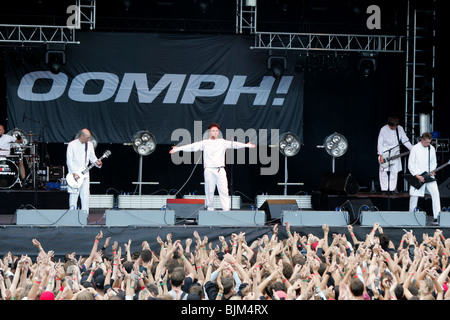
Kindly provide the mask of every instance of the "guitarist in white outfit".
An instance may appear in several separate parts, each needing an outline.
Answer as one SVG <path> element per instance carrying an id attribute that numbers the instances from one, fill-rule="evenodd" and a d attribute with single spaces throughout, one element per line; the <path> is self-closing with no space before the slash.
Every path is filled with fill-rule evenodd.
<path id="1" fill-rule="evenodd" d="M 69 173 L 74 173 L 75 180 L 81 178 L 75 173 L 80 171 L 80 169 L 85 168 L 89 165 L 90 162 L 95 164 L 98 168 L 102 166 L 102 161 L 96 157 L 93 144 L 90 142 L 91 134 L 87 129 L 81 130 L 79 138 L 72 141 L 68 144 L 66 156 L 66 160 Z M 73 210 L 77 209 L 78 196 L 81 198 L 81 209 L 86 210 L 88 214 L 89 212 L 90 182 L 88 173 L 80 188 L 75 189 L 69 186 L 68 185 L 69 199 L 69 208 Z"/>
<path id="2" fill-rule="evenodd" d="M 387 160 L 382 156 L 388 157 L 390 152 L 390 157 L 400 154 L 400 149 L 399 145 L 402 144 L 411 151 L 412 145 L 405 133 L 403 127 L 399 125 L 399 119 L 396 117 L 389 117 L 386 125 L 382 127 L 379 133 L 378 140 L 377 149 L 379 157 L 379 178 L 381 190 L 383 192 L 393 192 L 397 186 L 398 172 L 402 170 L 401 157 L 391 160 L 388 166 L 381 165 Z"/>
<path id="3" fill-rule="evenodd" d="M 425 182 L 424 176 L 420 175 L 425 172 L 429 172 L 431 176 L 435 175 L 434 171 L 437 166 L 436 153 L 435 149 L 431 144 L 432 137 L 430 133 L 427 132 L 422 134 L 421 141 L 412 148 L 409 158 L 408 164 L 408 168 L 412 176 L 416 177 L 420 182 Z M 424 184 L 419 190 L 410 185 L 410 207 L 409 209 L 412 213 L 417 206 L 418 201 L 418 197 L 423 197 L 425 193 L 425 190 L 430 194 L 432 199 L 433 215 L 434 219 L 432 223 L 437 224 L 438 215 L 441 210 L 439 189 L 436 181 L 432 181 Z"/>

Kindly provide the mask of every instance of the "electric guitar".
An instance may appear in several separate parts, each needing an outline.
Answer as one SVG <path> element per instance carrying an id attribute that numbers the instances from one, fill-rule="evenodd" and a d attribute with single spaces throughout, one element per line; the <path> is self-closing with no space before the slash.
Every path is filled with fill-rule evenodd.
<path id="1" fill-rule="evenodd" d="M 378 156 L 378 161 L 380 165 L 382 168 L 386 168 L 392 165 L 392 160 L 408 155 L 411 152 L 407 151 L 402 153 L 397 153 L 400 151 L 396 151 L 396 153 L 390 157 L 389 156 L 389 152 L 387 151 L 383 153 L 382 152 L 383 162 L 382 164 L 380 161 L 380 156 Z"/>
<path id="2" fill-rule="evenodd" d="M 414 188 L 419 189 L 426 183 L 436 181 L 435 177 L 428 172 L 424 172 L 420 175 L 426 180 L 422 183 L 419 179 L 414 176 L 410 174 L 405 174 L 403 175 L 405 180 L 413 186 Z M 435 173 L 450 164 L 450 159 L 448 162 L 442 165 L 434 170 Z"/>
<path id="3" fill-rule="evenodd" d="M 78 171 L 74 173 L 68 173 L 66 177 L 67 184 L 71 187 L 75 189 L 79 188 L 82 186 L 83 182 L 87 175 L 88 171 L 94 167 L 96 163 L 91 163 L 88 167 L 84 168 L 82 168 Z M 108 150 L 104 152 L 104 154 L 97 160 L 101 161 L 105 158 L 107 158 L 111 155 L 111 151 Z M 74 174 L 76 174 L 80 177 L 77 179 L 75 179 Z"/>

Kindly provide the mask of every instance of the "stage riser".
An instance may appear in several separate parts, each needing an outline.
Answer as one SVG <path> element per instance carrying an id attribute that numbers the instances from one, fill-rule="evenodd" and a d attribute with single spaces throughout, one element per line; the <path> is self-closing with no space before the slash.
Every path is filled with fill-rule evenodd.
<path id="1" fill-rule="evenodd" d="M 373 226 L 377 221 L 381 227 L 421 226 L 426 226 L 426 213 L 422 211 L 413 212 L 405 211 L 362 211 L 360 221 L 361 226 Z"/>
<path id="2" fill-rule="evenodd" d="M 282 216 L 282 222 L 283 226 L 286 222 L 289 222 L 291 226 L 322 226 L 325 224 L 329 226 L 345 226 L 349 224 L 349 213 L 346 211 L 283 211 Z"/>
<path id="3" fill-rule="evenodd" d="M 16 224 L 19 225 L 44 226 L 86 226 L 88 223 L 88 213 L 84 210 L 54 210 L 36 209 L 22 210 L 16 210 Z"/>
<path id="4" fill-rule="evenodd" d="M 200 226 L 264 226 L 266 221 L 266 213 L 262 211 L 206 211 L 198 211 L 198 215 L 197 224 Z"/>

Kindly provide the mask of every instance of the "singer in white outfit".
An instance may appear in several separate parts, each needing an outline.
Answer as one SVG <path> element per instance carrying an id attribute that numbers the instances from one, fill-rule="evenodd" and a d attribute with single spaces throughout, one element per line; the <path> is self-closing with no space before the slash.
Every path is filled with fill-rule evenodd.
<path id="1" fill-rule="evenodd" d="M 415 145 L 412 149 L 409 157 L 408 166 L 409 172 L 423 183 L 424 179 L 421 174 L 428 171 L 433 177 L 435 175 L 434 171 L 437 166 L 436 153 L 435 149 L 431 144 L 432 137 L 430 133 L 427 132 L 422 135 L 420 142 Z M 422 197 L 425 195 L 425 191 L 430 194 L 432 199 L 433 215 L 434 219 L 432 223 L 436 224 L 441 209 L 440 200 L 440 196 L 437 181 L 425 183 L 419 190 L 410 185 L 410 211 L 414 211 L 417 206 L 418 201 L 418 197 Z"/>
<path id="2" fill-rule="evenodd" d="M 400 146 L 398 145 L 402 144 L 411 151 L 412 147 L 413 147 L 405 133 L 403 127 L 399 125 L 399 121 L 397 117 L 389 117 L 387 124 L 380 129 L 378 138 L 377 151 L 380 158 L 380 163 L 384 163 L 383 153 L 386 153 L 390 149 L 390 157 L 400 154 Z M 398 174 L 402 169 L 401 157 L 390 161 L 391 165 L 389 167 L 383 168 L 380 164 L 379 169 L 379 178 L 381 190 L 383 192 L 391 192 L 397 189 Z"/>
<path id="3" fill-rule="evenodd" d="M 68 169 L 68 173 L 73 173 L 76 180 L 80 177 L 76 173 L 85 168 L 91 163 L 95 163 L 97 167 L 102 167 L 102 161 L 97 158 L 95 154 L 93 143 L 90 142 L 91 134 L 88 129 L 82 129 L 79 138 L 72 141 L 68 144 L 66 155 L 66 160 Z M 81 187 L 77 189 L 68 186 L 69 198 L 69 205 L 71 210 L 77 210 L 77 205 L 79 196 L 81 200 L 81 209 L 85 210 L 89 213 L 90 182 L 89 175 L 89 171 L 86 178 L 85 178 Z"/>
<path id="4" fill-rule="evenodd" d="M 228 191 L 228 182 L 225 167 L 225 151 L 230 148 L 237 149 L 246 148 L 255 148 L 255 145 L 250 143 L 245 144 L 243 143 L 232 141 L 228 141 L 224 139 L 219 139 L 220 127 L 218 124 L 214 123 L 208 126 L 210 139 L 204 140 L 183 146 L 177 147 L 173 147 L 169 153 L 172 153 L 180 151 L 188 151 L 190 152 L 203 151 L 204 176 L 205 182 L 205 191 L 206 199 L 205 203 L 207 210 L 214 211 L 214 193 L 217 185 L 218 191 L 223 211 L 230 211 L 230 201 Z"/>

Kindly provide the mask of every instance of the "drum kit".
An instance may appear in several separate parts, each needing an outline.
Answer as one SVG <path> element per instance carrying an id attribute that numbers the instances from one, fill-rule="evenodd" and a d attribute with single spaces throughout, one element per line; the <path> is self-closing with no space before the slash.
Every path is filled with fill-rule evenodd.
<path id="1" fill-rule="evenodd" d="M 37 151 L 38 147 L 38 143 L 37 140 L 33 141 L 33 136 L 38 135 L 38 134 L 30 132 L 28 134 L 19 129 L 13 129 L 6 134 L 16 138 L 16 141 L 22 141 L 20 142 L 10 142 L 10 149 L 0 149 L 0 152 L 5 153 L 5 152 L 10 154 L 2 157 L 0 154 L 0 189 L 10 189 L 16 185 L 19 184 L 21 188 L 28 187 L 35 189 L 37 189 L 39 181 L 39 166 L 40 158 Z M 20 178 L 20 169 L 22 167 L 26 176 L 22 181 Z"/>

